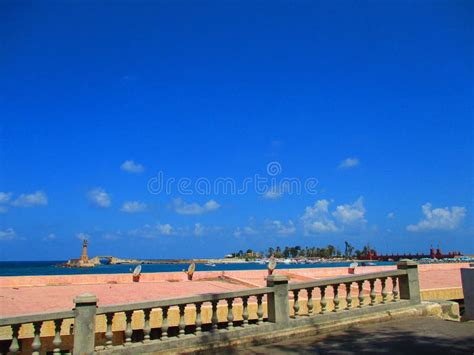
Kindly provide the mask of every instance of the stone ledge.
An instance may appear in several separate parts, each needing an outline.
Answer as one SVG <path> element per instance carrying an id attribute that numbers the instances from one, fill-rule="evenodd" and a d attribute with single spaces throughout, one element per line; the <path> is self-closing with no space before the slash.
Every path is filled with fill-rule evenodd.
<path id="1" fill-rule="evenodd" d="M 354 325 L 379 322 L 395 319 L 417 316 L 431 316 L 446 319 L 456 318 L 455 311 L 459 319 L 459 309 L 454 306 L 454 302 L 444 302 L 440 303 L 430 302 L 424 302 L 418 305 L 412 305 L 408 302 L 401 301 L 397 304 L 374 306 L 351 310 L 349 316 L 348 311 L 342 311 L 335 313 L 292 319 L 288 325 L 280 325 L 269 323 L 259 326 L 252 326 L 231 331 L 220 331 L 216 333 L 206 333 L 198 337 L 191 335 L 181 338 L 171 339 L 164 341 L 153 341 L 146 344 L 139 343 L 129 346 L 117 347 L 97 352 L 101 354 L 133 354 L 137 353 L 160 354 L 171 354 L 204 350 L 212 350 L 230 348 L 237 345 L 254 344 L 264 344 L 269 342 L 280 341 L 296 336 L 312 336 L 316 334 L 322 334 L 337 330 L 342 330 Z"/>

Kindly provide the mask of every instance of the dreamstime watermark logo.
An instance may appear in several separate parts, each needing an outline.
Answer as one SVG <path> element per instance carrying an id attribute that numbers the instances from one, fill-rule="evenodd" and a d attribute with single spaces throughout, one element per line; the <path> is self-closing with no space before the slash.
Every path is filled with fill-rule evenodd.
<path id="1" fill-rule="evenodd" d="M 166 194 L 170 195 L 176 193 L 184 195 L 191 195 L 195 194 L 200 195 L 243 195 L 249 192 L 254 192 L 267 198 L 272 199 L 277 198 L 284 194 L 286 195 L 317 194 L 316 188 L 318 184 L 318 180 L 313 177 L 302 179 L 295 177 L 285 177 L 281 176 L 283 170 L 281 164 L 275 160 L 266 165 L 266 175 L 262 175 L 257 173 L 252 176 L 248 176 L 240 180 L 230 177 L 219 177 L 212 180 L 205 177 L 200 177 L 192 179 L 188 177 L 174 178 L 176 177 L 166 177 L 163 171 L 160 171 L 154 176 L 149 179 L 147 185 L 148 191 L 152 194 Z"/>
<path id="2" fill-rule="evenodd" d="M 278 162 L 277 162 L 274 161 L 267 164 L 267 169 L 266 167 L 267 173 L 268 175 L 273 177 L 278 175 L 281 174 L 282 170 L 281 164 Z"/>

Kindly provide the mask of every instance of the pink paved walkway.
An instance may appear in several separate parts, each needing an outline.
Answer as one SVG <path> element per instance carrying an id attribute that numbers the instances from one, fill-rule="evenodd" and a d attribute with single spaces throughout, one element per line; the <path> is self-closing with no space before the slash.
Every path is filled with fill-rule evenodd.
<path id="1" fill-rule="evenodd" d="M 162 299 L 187 296 L 197 294 L 227 292 L 242 289 L 241 285 L 234 284 L 217 281 L 198 281 L 194 282 L 173 282 L 114 284 L 77 285 L 12 288 L 0 288 L 0 316 L 8 316 L 60 310 L 69 310 L 73 308 L 73 300 L 75 296 L 84 293 L 93 293 L 98 297 L 100 305 L 106 305 Z"/>
<path id="2" fill-rule="evenodd" d="M 173 273 L 145 274 L 139 283 L 132 283 L 129 275 L 101 275 L 88 278 L 83 275 L 78 277 L 0 277 L 0 316 L 9 316 L 44 312 L 56 310 L 70 310 L 73 306 L 73 300 L 75 296 L 86 292 L 96 294 L 99 300 L 99 305 L 105 305 L 161 299 L 189 296 L 199 294 L 224 292 L 265 285 L 266 270 L 255 270 L 251 271 L 228 271 L 224 273 L 228 280 L 216 280 L 223 272 L 196 273 L 194 282 L 182 281 L 182 274 Z M 420 284 L 422 290 L 443 288 L 461 287 L 460 268 L 470 266 L 467 264 L 441 264 L 437 265 L 423 265 L 419 266 Z M 330 278 L 347 275 L 347 268 L 316 268 L 306 269 L 276 270 L 281 274 L 289 274 L 290 282 L 300 282 L 313 279 Z M 358 268 L 357 274 L 394 269 L 395 266 Z M 328 295 L 332 294 L 331 290 Z"/>

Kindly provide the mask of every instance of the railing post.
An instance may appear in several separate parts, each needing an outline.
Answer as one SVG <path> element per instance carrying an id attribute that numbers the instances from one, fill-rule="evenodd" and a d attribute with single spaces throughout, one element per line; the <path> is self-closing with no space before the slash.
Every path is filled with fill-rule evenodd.
<path id="1" fill-rule="evenodd" d="M 95 323 L 97 303 L 97 299 L 95 295 L 91 294 L 83 294 L 78 296 L 74 299 L 75 307 L 74 311 L 75 315 L 74 324 L 74 343 L 73 354 L 77 355 L 90 354 L 94 354 L 95 340 Z"/>
<path id="2" fill-rule="evenodd" d="M 397 269 L 404 270 L 408 273 L 399 277 L 399 295 L 400 299 L 408 299 L 412 303 L 416 304 L 421 303 L 420 289 L 419 284 L 418 268 L 418 264 L 411 260 L 402 260 L 397 263 Z"/>
<path id="3" fill-rule="evenodd" d="M 461 276 L 464 298 L 465 312 L 462 320 L 474 320 L 474 264 L 470 264 L 470 268 L 461 268 Z"/>
<path id="4" fill-rule="evenodd" d="M 272 287 L 274 291 L 268 294 L 267 295 L 267 299 L 268 321 L 274 323 L 279 323 L 283 324 L 289 322 L 289 307 L 288 294 L 289 290 L 288 285 L 288 277 L 283 275 L 271 275 L 267 277 L 267 287 Z"/>

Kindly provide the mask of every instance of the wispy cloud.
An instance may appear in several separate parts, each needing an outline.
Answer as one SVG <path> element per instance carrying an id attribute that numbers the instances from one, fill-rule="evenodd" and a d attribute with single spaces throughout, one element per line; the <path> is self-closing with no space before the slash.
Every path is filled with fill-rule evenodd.
<path id="1" fill-rule="evenodd" d="M 49 234 L 43 238 L 41 239 L 44 241 L 52 241 L 56 239 L 56 235 L 53 233 L 51 233 Z"/>
<path id="2" fill-rule="evenodd" d="M 8 210 L 7 206 L 3 205 L 6 204 L 10 201 L 12 194 L 13 193 L 7 192 L 0 192 L 0 214 L 6 213 Z"/>
<path id="3" fill-rule="evenodd" d="M 387 214 L 387 218 L 390 219 L 395 219 L 396 217 L 395 213 L 394 212 L 390 212 Z"/>
<path id="4" fill-rule="evenodd" d="M 102 239 L 107 240 L 117 240 L 121 238 L 122 234 L 121 230 L 114 232 L 109 232 L 105 233 L 102 235 Z"/>
<path id="5" fill-rule="evenodd" d="M 90 235 L 85 233 L 84 233 L 81 232 L 76 234 L 76 238 L 80 239 L 81 240 L 88 240 L 90 239 Z"/>
<path id="6" fill-rule="evenodd" d="M 223 230 L 221 229 L 223 228 L 216 226 L 206 226 L 200 223 L 195 223 L 193 231 L 193 234 L 196 236 L 201 236 L 213 234 L 217 233 Z"/>
<path id="7" fill-rule="evenodd" d="M 245 226 L 247 227 L 237 227 L 234 232 L 233 235 L 236 237 L 240 237 L 245 235 L 249 236 L 251 235 L 255 235 L 259 234 L 258 230 L 254 227 L 250 226 Z"/>
<path id="8" fill-rule="evenodd" d="M 14 200 L 11 204 L 16 207 L 27 207 L 42 206 L 46 206 L 48 203 L 48 199 L 46 194 L 42 191 L 36 191 L 36 192 L 29 194 L 21 194 L 18 198 Z"/>
<path id="9" fill-rule="evenodd" d="M 111 198 L 109 194 L 102 188 L 98 187 L 91 190 L 87 193 L 87 196 L 90 202 L 94 205 L 101 208 L 106 208 L 110 207 L 111 203 Z"/>
<path id="10" fill-rule="evenodd" d="M 352 158 L 347 158 L 340 163 L 339 166 L 340 169 L 346 169 L 353 168 L 359 165 L 359 159 L 354 157 Z"/>
<path id="11" fill-rule="evenodd" d="M 142 173 L 144 170 L 144 166 L 131 160 L 127 160 L 123 162 L 121 166 L 121 170 L 131 173 Z"/>
<path id="12" fill-rule="evenodd" d="M 135 237 L 149 238 L 152 239 L 161 236 L 169 236 L 177 234 L 177 232 L 174 227 L 170 224 L 165 224 L 157 223 L 156 225 L 152 226 L 146 223 L 143 227 L 132 230 L 128 234 Z"/>
<path id="13" fill-rule="evenodd" d="M 416 224 L 408 225 L 406 229 L 411 232 L 418 232 L 430 230 L 453 230 L 459 227 L 463 221 L 466 214 L 466 208 L 457 206 L 432 209 L 431 203 L 427 203 L 422 206 L 422 212 L 425 217 Z"/>
<path id="14" fill-rule="evenodd" d="M 264 198 L 267 199 L 274 200 L 279 198 L 282 196 L 282 192 L 276 187 L 272 187 L 272 188 L 266 191 L 263 195 Z"/>
<path id="15" fill-rule="evenodd" d="M 13 228 L 8 228 L 4 230 L 0 230 L 0 240 L 10 240 L 15 238 L 16 237 L 16 233 Z"/>
<path id="16" fill-rule="evenodd" d="M 12 193 L 11 192 L 5 193 L 7 192 L 0 192 L 0 204 L 3 204 L 9 202 L 12 195 Z"/>
<path id="17" fill-rule="evenodd" d="M 269 232 L 284 236 L 289 235 L 295 234 L 296 232 L 296 227 L 293 221 L 289 220 L 286 224 L 282 222 L 279 220 L 275 220 L 267 222 L 266 228 Z"/>
<path id="18" fill-rule="evenodd" d="M 193 203 L 187 204 L 183 200 L 179 199 L 175 199 L 173 203 L 174 209 L 178 214 L 187 215 L 197 215 L 206 213 L 217 210 L 221 207 L 217 202 L 211 199 L 201 206 L 197 203 Z"/>
<path id="19" fill-rule="evenodd" d="M 123 212 L 128 213 L 137 213 L 142 212 L 146 210 L 147 206 L 146 204 L 138 201 L 126 201 L 128 202 L 124 202 L 120 210 Z"/>

